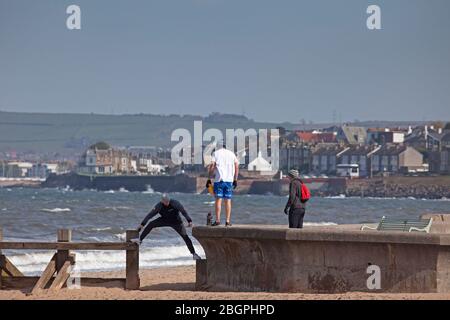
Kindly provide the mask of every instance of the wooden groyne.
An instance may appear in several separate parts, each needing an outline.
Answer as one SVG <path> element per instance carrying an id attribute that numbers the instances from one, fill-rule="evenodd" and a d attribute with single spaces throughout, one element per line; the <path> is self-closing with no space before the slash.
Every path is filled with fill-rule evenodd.
<path id="1" fill-rule="evenodd" d="M 139 267 L 139 246 L 129 241 L 139 236 L 137 230 L 126 230 L 126 242 L 71 242 L 72 231 L 65 228 L 57 231 L 57 242 L 15 242 L 3 241 L 3 234 L 0 227 L 0 289 L 33 287 L 32 293 L 36 293 L 45 290 L 58 290 L 64 287 L 71 276 L 71 271 L 76 263 L 76 257 L 72 250 L 78 251 L 87 250 L 122 250 L 126 251 L 126 279 L 116 279 L 80 278 L 81 285 L 90 285 L 95 284 L 100 286 L 104 282 L 116 281 L 123 285 L 124 288 L 130 290 L 136 290 L 140 288 Z M 1 252 L 6 249 L 21 250 L 56 250 L 40 277 L 27 277 Z"/>

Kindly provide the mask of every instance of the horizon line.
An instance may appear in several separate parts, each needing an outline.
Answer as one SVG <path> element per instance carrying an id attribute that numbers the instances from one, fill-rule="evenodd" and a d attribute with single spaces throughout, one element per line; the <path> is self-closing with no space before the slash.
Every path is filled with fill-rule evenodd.
<path id="1" fill-rule="evenodd" d="M 78 112 L 61 112 L 39 111 L 17 111 L 1 110 L 0 108 L 0 113 L 32 114 L 64 115 L 84 115 L 107 116 L 149 116 L 170 117 L 175 116 L 180 117 L 198 117 L 204 119 L 214 114 L 226 116 L 233 116 L 244 117 L 250 121 L 262 123 L 283 124 L 297 125 L 301 126 L 324 125 L 332 125 L 355 124 L 369 122 L 386 122 L 391 123 L 395 122 L 408 123 L 434 123 L 439 122 L 448 123 L 450 120 L 395 120 L 369 119 L 354 121 L 356 120 L 336 122 L 327 121 L 324 122 L 320 121 L 308 122 L 303 124 L 286 121 L 276 122 L 257 120 L 250 118 L 246 115 L 234 113 L 228 113 L 212 112 L 207 115 L 187 114 L 177 114 L 173 113 L 169 114 L 160 114 L 139 112 L 135 113 L 114 113 Z"/>

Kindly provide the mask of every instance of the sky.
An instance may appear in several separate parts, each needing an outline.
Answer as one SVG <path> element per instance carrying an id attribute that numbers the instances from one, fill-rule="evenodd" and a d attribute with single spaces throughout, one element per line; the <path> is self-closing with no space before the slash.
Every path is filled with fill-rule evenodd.
<path id="1" fill-rule="evenodd" d="M 364 120 L 450 120 L 450 1 L 445 0 L 141 0 L 114 1 L 110 0 L 0 0 L 0 110 L 27 112 L 67 112 L 116 114 L 133 113 L 208 115 L 212 112 L 243 114 L 258 121 L 325 122 Z M 66 26 L 66 9 L 71 3 L 81 7 L 81 30 L 69 30 Z M 381 30 L 369 30 L 366 25 L 367 7 L 373 3 L 381 8 Z"/>

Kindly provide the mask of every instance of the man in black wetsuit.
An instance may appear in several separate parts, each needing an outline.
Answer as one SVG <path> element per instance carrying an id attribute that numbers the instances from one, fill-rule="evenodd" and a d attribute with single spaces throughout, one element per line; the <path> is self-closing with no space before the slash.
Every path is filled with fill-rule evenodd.
<path id="1" fill-rule="evenodd" d="M 182 205 L 176 200 L 172 199 L 171 200 L 167 194 L 163 194 L 161 200 L 144 219 L 137 229 L 140 232 L 144 227 L 143 231 L 138 239 L 133 239 L 130 241 L 140 244 L 153 228 L 164 227 L 171 227 L 182 237 L 186 244 L 194 259 L 197 260 L 201 259 L 196 253 L 191 240 L 188 236 L 184 225 L 179 214 L 181 212 L 188 222 L 188 226 L 192 228 L 192 220 Z M 160 217 L 148 223 L 149 220 L 153 218 L 156 214 L 160 214 Z"/>

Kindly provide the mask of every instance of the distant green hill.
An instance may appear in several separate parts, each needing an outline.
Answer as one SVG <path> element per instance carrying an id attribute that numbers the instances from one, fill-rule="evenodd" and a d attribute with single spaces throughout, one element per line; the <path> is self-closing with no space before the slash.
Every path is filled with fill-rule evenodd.
<path id="1" fill-rule="evenodd" d="M 216 128 L 224 132 L 226 128 L 241 128 L 245 129 L 252 128 L 273 128 L 281 126 L 287 129 L 302 129 L 323 128 L 332 124 L 308 124 L 298 125 L 291 123 L 272 123 L 256 122 L 244 116 L 214 113 L 206 117 L 187 115 L 153 115 L 147 114 L 125 115 L 74 114 L 28 113 L 4 112 L 0 111 L 0 151 L 10 150 L 40 152 L 67 152 L 84 149 L 91 144 L 101 140 L 113 145 L 130 146 L 156 146 L 166 147 L 174 144 L 170 141 L 171 132 L 178 128 L 186 128 L 192 132 L 194 120 L 203 120 L 203 130 L 210 128 Z M 401 122 L 371 121 L 369 122 L 359 122 L 355 125 L 367 127 L 380 126 L 402 126 L 418 124 L 421 122 Z"/>
<path id="2" fill-rule="evenodd" d="M 149 115 L 145 114 L 131 115 L 68 114 L 30 113 L 0 112 L 0 151 L 11 149 L 20 151 L 57 152 L 73 149 L 82 149 L 90 144 L 102 140 L 114 145 L 131 146 L 169 146 L 173 144 L 170 140 L 171 134 L 176 128 L 186 128 L 192 132 L 194 120 L 203 120 L 204 130 L 213 127 L 224 131 L 227 128 L 275 128 L 281 124 L 255 122 L 243 116 L 214 114 L 207 117 L 170 115 Z M 283 124 L 288 128 L 293 128 L 294 124 Z"/>

